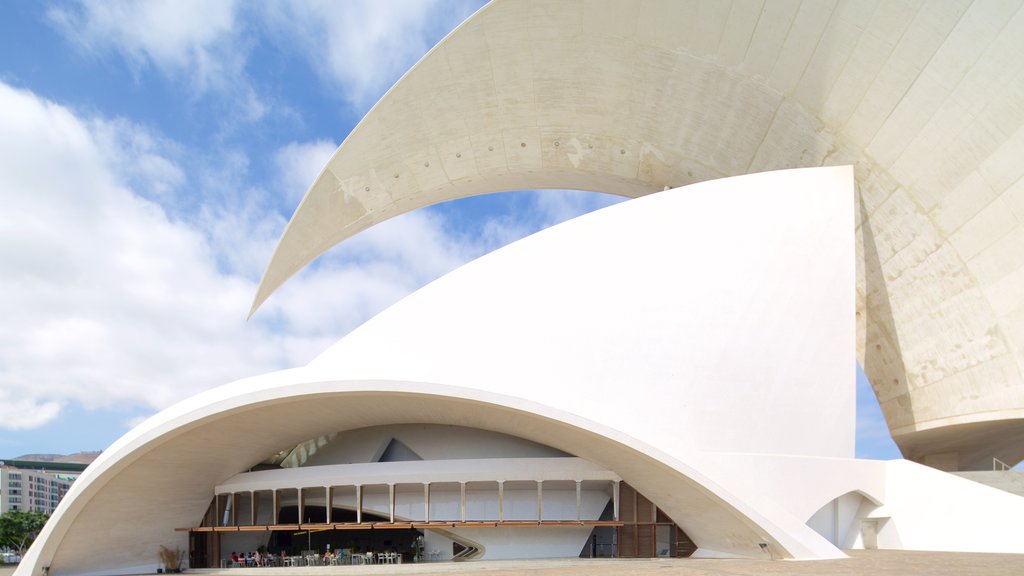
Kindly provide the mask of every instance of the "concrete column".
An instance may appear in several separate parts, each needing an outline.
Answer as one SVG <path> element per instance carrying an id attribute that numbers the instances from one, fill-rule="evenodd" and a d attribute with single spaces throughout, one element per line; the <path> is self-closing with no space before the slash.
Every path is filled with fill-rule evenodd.
<path id="1" fill-rule="evenodd" d="M 423 483 L 424 493 L 424 521 L 429 523 L 430 519 L 430 483 L 428 482 Z"/>
<path id="2" fill-rule="evenodd" d="M 279 507 L 278 490 L 273 488 L 272 495 L 272 523 L 276 525 L 279 521 Z"/>
<path id="3" fill-rule="evenodd" d="M 221 548 L 221 542 L 222 532 L 215 532 L 213 533 L 208 533 L 209 539 L 207 540 L 211 546 L 209 558 L 210 562 L 208 561 L 209 567 L 220 568 Z"/>
<path id="4" fill-rule="evenodd" d="M 250 525 L 255 526 L 257 523 L 257 504 L 256 500 L 255 491 L 250 491 Z"/>
<path id="5" fill-rule="evenodd" d="M 460 521 L 465 522 L 466 518 L 466 513 L 465 515 L 466 507 L 466 482 L 460 482 Z"/>
<path id="6" fill-rule="evenodd" d="M 389 490 L 389 519 L 392 524 L 395 522 L 395 485 L 390 483 L 388 484 Z"/>
<path id="7" fill-rule="evenodd" d="M 542 485 L 543 481 L 537 481 L 537 519 L 539 523 L 543 519 L 542 512 Z"/>
<path id="8" fill-rule="evenodd" d="M 504 522 L 503 504 L 504 486 L 504 481 L 498 481 L 498 494 L 499 516 L 499 522 Z"/>
<path id="9" fill-rule="evenodd" d="M 225 526 L 229 525 L 230 501 L 230 494 L 217 494 L 217 508 L 215 521 L 215 525 L 220 526 Z M 222 497 L 224 502 L 224 507 L 222 511 L 220 504 Z"/>
<path id="10" fill-rule="evenodd" d="M 325 491 L 326 521 L 327 525 L 332 523 L 332 518 L 333 500 L 332 495 L 333 489 L 329 486 L 325 486 Z"/>
<path id="11" fill-rule="evenodd" d="M 358 524 L 362 524 L 362 486 L 357 484 L 356 489 L 356 520 Z"/>
<path id="12" fill-rule="evenodd" d="M 231 525 L 235 526 L 239 525 L 238 511 L 240 498 L 238 493 L 231 493 L 232 506 Z"/>
<path id="13" fill-rule="evenodd" d="M 578 480 L 575 482 L 576 488 L 576 520 L 581 522 L 582 489 L 581 488 L 582 482 Z"/>
<path id="14" fill-rule="evenodd" d="M 620 519 L 620 481 L 613 481 L 613 518 L 617 523 Z"/>

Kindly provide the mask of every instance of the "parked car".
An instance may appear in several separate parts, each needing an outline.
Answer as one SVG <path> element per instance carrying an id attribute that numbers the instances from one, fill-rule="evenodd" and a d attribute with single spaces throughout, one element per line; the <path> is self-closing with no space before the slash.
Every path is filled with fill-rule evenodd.
<path id="1" fill-rule="evenodd" d="M 21 556 L 16 553 L 3 553 L 2 558 L 2 562 L 5 564 L 13 564 L 21 562 Z"/>

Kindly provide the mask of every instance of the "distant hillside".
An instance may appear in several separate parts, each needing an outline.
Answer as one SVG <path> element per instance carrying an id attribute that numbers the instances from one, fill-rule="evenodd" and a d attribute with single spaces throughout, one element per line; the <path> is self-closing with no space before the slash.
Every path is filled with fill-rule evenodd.
<path id="1" fill-rule="evenodd" d="M 90 451 L 88 452 L 81 452 L 69 455 L 47 454 L 27 454 L 10 459 L 13 460 L 21 460 L 47 462 L 62 462 L 73 463 L 90 464 L 102 453 L 98 451 Z"/>

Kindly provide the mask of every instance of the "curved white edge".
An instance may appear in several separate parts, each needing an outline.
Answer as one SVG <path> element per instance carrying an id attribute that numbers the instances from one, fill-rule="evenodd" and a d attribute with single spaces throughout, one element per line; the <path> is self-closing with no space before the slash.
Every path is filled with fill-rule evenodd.
<path id="1" fill-rule="evenodd" d="M 850 166 L 769 172 L 704 182 L 620 203 L 550 228 L 477 259 L 424 287 L 368 321 L 310 363 L 325 378 L 427 381 L 506 392 L 565 409 L 631 434 L 668 452 L 729 451 L 852 457 L 855 426 L 853 175 Z M 626 394 L 644 406 L 643 414 L 623 410 L 616 400 Z"/>
<path id="2" fill-rule="evenodd" d="M 747 533 L 745 546 L 742 541 L 718 541 L 713 543 L 736 546 L 735 554 L 751 553 L 763 539 L 792 554 L 817 554 L 805 548 L 771 520 L 736 499 L 710 479 L 680 461 L 613 430 L 548 407 L 490 393 L 425 383 L 393 382 L 304 382 L 301 369 L 243 380 L 200 395 L 167 410 L 125 435 L 77 480 L 17 569 L 18 576 L 38 573 L 47 565 L 53 574 L 99 572 L 111 573 L 124 567 L 105 563 L 127 549 L 151 546 L 155 567 L 156 548 L 165 542 L 174 546 L 177 510 L 162 510 L 163 506 L 191 498 L 201 505 L 185 513 L 184 527 L 199 521 L 213 493 L 213 485 L 190 486 L 189 475 L 202 472 L 227 477 L 254 464 L 278 446 L 259 445 L 250 437 L 236 437 L 229 442 L 230 450 L 218 453 L 216 458 L 196 463 L 195 470 L 146 470 L 138 462 L 144 459 L 150 464 L 169 458 L 177 465 L 179 451 L 207 450 L 211 435 L 219 436 L 218 422 L 236 430 L 238 420 L 247 419 L 247 413 L 260 421 L 260 427 L 286 427 L 295 432 L 282 443 L 316 435 L 323 423 L 308 417 L 305 424 L 291 425 L 298 417 L 329 405 L 352 406 L 357 399 L 368 400 L 367 407 L 385 402 L 390 408 L 376 415 L 371 424 L 387 423 L 392 417 L 399 397 L 407 399 L 406 409 L 420 410 L 431 401 L 441 403 L 447 412 L 468 402 L 481 413 L 461 423 L 508 432 L 508 427 L 528 423 L 537 435 L 559 430 L 561 442 L 549 442 L 556 447 L 618 458 L 629 464 L 629 472 L 623 478 L 643 487 L 645 479 L 632 477 L 637 473 L 653 478 L 703 508 L 702 525 L 689 530 L 697 540 L 706 532 L 706 522 L 718 522 L 721 530 L 734 535 Z M 148 481 L 152 473 L 178 475 L 179 493 L 154 494 Z M 144 521 L 117 516 L 122 511 L 107 508 L 116 501 L 138 504 Z M 137 538 L 111 543 L 109 536 L 113 525 L 128 522 Z M 102 510 L 95 502 L 109 484 L 118 480 L 133 490 L 112 495 L 108 489 Z M 69 538 L 74 550 L 60 558 Z M 166 536 L 152 541 L 153 528 Z M 445 421 L 431 412 L 423 418 Z M 130 556 L 149 556 L 144 552 L 133 551 Z M 220 470 L 210 470 L 211 462 L 217 462 Z M 493 424 L 513 415 L 509 423 Z M 281 382 L 281 375 L 292 377 Z"/>
<path id="3" fill-rule="evenodd" d="M 474 194 L 520 189 L 575 188 L 633 197 L 697 181 L 762 170 L 847 163 L 856 165 L 859 190 L 858 354 L 904 455 L 927 463 L 929 457 L 977 470 L 992 455 L 1014 464 L 1024 456 L 1024 426 L 1013 429 L 1010 443 L 1003 423 L 1024 407 L 1019 286 L 1024 269 L 1019 183 L 1020 127 L 1013 90 L 999 89 L 1016 76 L 1005 63 L 1024 61 L 1024 12 L 1019 1 L 885 6 L 885 18 L 841 3 L 776 3 L 763 13 L 761 3 L 701 3 L 655 0 L 628 6 L 618 1 L 556 2 L 498 0 L 487 5 L 437 45 L 396 83 L 346 139 L 310 188 L 282 236 L 256 293 L 252 311 L 290 276 L 337 243 L 384 220 L 413 209 Z M 923 421 L 942 429 L 967 419 L 985 424 L 988 433 L 969 438 L 950 428 L 942 439 L 925 441 L 915 428 Z M 954 65 L 962 39 L 972 47 L 965 66 Z M 877 38 L 893 38 L 896 50 L 874 50 Z"/>
<path id="4" fill-rule="evenodd" d="M 282 236 L 289 234 L 289 230 L 293 227 L 295 220 L 294 215 L 302 211 L 307 203 L 316 184 L 325 178 L 329 171 L 330 164 L 346 149 L 346 144 L 360 133 L 363 125 L 367 123 L 367 118 L 371 118 L 377 114 L 378 108 L 382 107 L 382 103 L 386 103 L 392 93 L 403 85 L 404 80 L 418 68 L 421 63 L 431 58 L 436 51 L 445 43 L 447 39 L 455 35 L 479 14 L 484 12 L 492 3 L 488 2 L 482 6 L 466 19 L 458 25 L 436 44 L 432 47 L 379 98 L 341 143 L 324 166 L 302 198 L 282 232 Z M 262 279 L 266 278 L 282 250 L 280 241 L 275 247 L 262 277 L 248 315 L 249 319 L 269 296 L 289 278 L 299 271 L 300 267 L 292 271 L 283 279 L 273 287 L 264 288 Z M 316 256 L 306 259 L 307 263 L 313 260 Z"/>
<path id="5" fill-rule="evenodd" d="M 614 206 L 553 228 L 481 258 L 408 297 L 348 336 L 307 367 L 239 381 L 192 398 L 156 415 L 118 441 L 79 478 L 28 556 L 21 574 L 45 566 L 61 571 L 135 564 L 144 549 L 181 537 L 167 531 L 193 525 L 206 509 L 214 486 L 275 452 L 328 432 L 392 423 L 453 423 L 519 436 L 573 454 L 614 471 L 670 515 L 701 548 L 760 557 L 764 543 L 775 557 L 826 558 L 843 555 L 790 513 L 747 503 L 730 492 L 727 475 L 709 475 L 700 468 L 699 450 L 711 448 L 762 452 L 781 449 L 806 454 L 844 454 L 852 450 L 853 405 L 852 242 L 852 171 L 849 167 L 767 173 L 708 182 Z M 630 412 L 610 400 L 623 390 L 652 400 L 649 412 Z M 101 524 L 112 537 L 120 531 L 138 546 L 102 549 L 94 534 Z M 160 519 L 136 527 L 131 518 Z M 680 257 L 686 266 L 665 265 Z"/>

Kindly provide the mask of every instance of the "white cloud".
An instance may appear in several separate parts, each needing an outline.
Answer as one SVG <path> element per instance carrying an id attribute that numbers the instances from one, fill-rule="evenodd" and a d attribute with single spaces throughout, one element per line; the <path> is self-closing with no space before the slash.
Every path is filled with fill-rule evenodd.
<path id="1" fill-rule="evenodd" d="M 292 142 L 279 149 L 275 155 L 275 162 L 279 175 L 279 184 L 284 196 L 293 206 L 298 204 L 337 148 L 338 143 L 322 139 L 309 142 Z"/>
<path id="2" fill-rule="evenodd" d="M 80 0 L 75 3 L 51 7 L 47 13 L 48 18 L 69 41 L 91 54 L 100 55 L 113 51 L 122 55 L 136 73 L 151 66 L 175 81 L 187 81 L 196 96 L 214 92 L 230 99 L 229 109 L 248 120 L 259 119 L 267 113 L 269 107 L 258 95 L 244 73 L 250 46 L 244 37 L 237 2 L 233 0 L 151 0 L 143 2 L 127 0 Z"/>
<path id="3" fill-rule="evenodd" d="M 384 222 L 350 239 L 325 255 L 312 267 L 299 273 L 274 294 L 255 316 L 271 316 L 285 326 L 288 332 L 311 335 L 318 334 L 327 339 L 324 344 L 329 344 L 407 294 L 486 251 L 482 244 L 452 235 L 444 221 L 427 211 L 416 211 Z"/>
<path id="4" fill-rule="evenodd" d="M 207 190 L 213 202 L 194 211 L 189 219 L 173 220 L 161 204 L 138 193 L 131 185 L 151 177 L 164 182 L 155 198 L 172 204 L 185 172 L 161 153 L 166 142 L 127 122 L 77 118 L 71 111 L 0 83 L 0 231 L 0 358 L 0 428 L 17 429 L 38 427 L 55 418 L 69 401 L 91 408 L 137 406 L 158 409 L 201 390 L 248 375 L 304 363 L 372 313 L 461 261 L 462 250 L 444 238 L 427 214 L 413 215 L 362 238 L 360 246 L 372 252 L 374 263 L 361 258 L 316 267 L 295 287 L 293 299 L 280 299 L 278 314 L 245 322 L 257 278 L 283 225 L 281 217 L 253 200 L 260 190 Z M 227 180 L 212 176 L 193 185 L 206 186 Z"/>
<path id="5" fill-rule="evenodd" d="M 214 81 L 221 66 L 215 53 L 219 44 L 232 34 L 237 3 L 233 0 L 154 0 L 143 2 L 124 0 L 80 0 L 77 5 L 55 6 L 48 11 L 48 16 L 71 39 L 89 50 L 98 51 L 114 48 L 124 55 L 132 65 L 140 67 L 152 64 L 172 74 L 193 73 L 196 80 L 204 84 Z"/>
<path id="6" fill-rule="evenodd" d="M 80 120 L 66 109 L 0 83 L 0 225 L 0 318 L 0 389 L 9 401 L 0 425 L 9 428 L 37 426 L 56 416 L 62 404 L 72 400 L 90 408 L 134 404 L 158 408 L 212 385 L 287 364 L 258 325 L 245 325 L 246 302 L 255 285 L 244 278 L 220 273 L 203 232 L 169 219 L 162 206 L 131 191 L 119 174 L 124 166 L 143 159 L 172 184 L 180 182 L 181 171 L 151 146 L 129 147 L 114 144 L 138 140 L 142 130 L 124 123 Z"/>
<path id="7" fill-rule="evenodd" d="M 341 3 L 330 0 L 306 0 L 275 4 L 266 19 L 280 36 L 279 42 L 295 42 L 304 50 L 312 68 L 330 83 L 343 91 L 345 99 L 357 108 L 363 109 L 371 105 L 446 32 L 453 28 L 471 14 L 482 2 L 467 0 L 458 2 L 434 0 L 349 1 Z"/>
<path id="8" fill-rule="evenodd" d="M 534 212 L 537 216 L 537 223 L 539 227 L 547 227 L 595 210 L 624 201 L 624 197 L 598 193 L 575 190 L 538 190 L 532 192 L 535 206 Z"/>
<path id="9" fill-rule="evenodd" d="M 600 200 L 575 199 L 574 193 L 527 193 L 526 220 L 500 213 L 482 216 L 467 229 L 456 229 L 442 214 L 428 209 L 403 215 L 357 235 L 294 278 L 250 322 L 245 321 L 256 283 L 285 224 L 267 191 L 214 172 L 182 168 L 174 158 L 198 156 L 125 119 L 81 118 L 66 108 L 0 83 L 0 236 L 0 390 L 0 428 L 21 429 L 43 426 L 71 402 L 91 409 L 137 407 L 159 409 L 199 391 L 249 375 L 303 364 L 369 317 L 415 289 L 512 237 L 497 238 L 485 232 L 502 226 L 521 235 Z M 334 144 L 314 142 L 282 147 L 277 179 L 306 178 Z M 220 169 L 226 174 L 245 175 L 246 156 L 228 152 Z M 188 210 L 178 209 L 180 195 L 202 201 Z"/>
<path id="10" fill-rule="evenodd" d="M 165 156 L 169 153 L 178 153 L 177 148 L 172 142 L 156 137 L 150 132 L 121 118 L 110 121 L 93 120 L 88 127 L 99 148 L 104 151 L 104 162 L 108 170 L 117 171 L 117 176 L 139 194 L 160 203 L 173 203 L 177 192 L 187 181 L 186 175 L 174 161 Z"/>
<path id="11" fill-rule="evenodd" d="M 235 0 L 153 0 L 146 2 L 120 0 L 81 0 L 76 6 L 70 5 L 50 8 L 48 15 L 70 38 L 91 50 L 101 50 L 111 47 L 116 48 L 135 66 L 153 65 L 174 73 L 194 70 L 200 82 L 209 82 L 217 64 L 211 53 L 224 36 L 230 35 L 234 24 Z"/>
<path id="12" fill-rule="evenodd" d="M 69 41 L 87 53 L 100 57 L 110 53 L 119 53 L 136 73 L 151 67 L 172 80 L 188 82 L 196 96 L 214 93 L 227 102 L 225 110 L 247 122 L 265 117 L 272 105 L 258 92 L 247 71 L 253 47 L 267 39 L 257 35 L 270 30 L 275 49 L 286 53 L 296 50 L 314 72 L 345 101 L 362 110 L 370 105 L 439 39 L 481 5 L 481 0 L 366 0 L 339 2 L 331 0 L 304 0 L 246 5 L 235 0 L 81 0 L 49 8 L 47 18 Z"/>
<path id="13" fill-rule="evenodd" d="M 3 427 L 13 430 L 31 429 L 41 426 L 54 419 L 59 413 L 62 407 L 60 403 L 52 401 L 46 402 L 39 402 L 29 399 L 11 397 L 8 391 L 0 389 L 0 421 Z"/>

